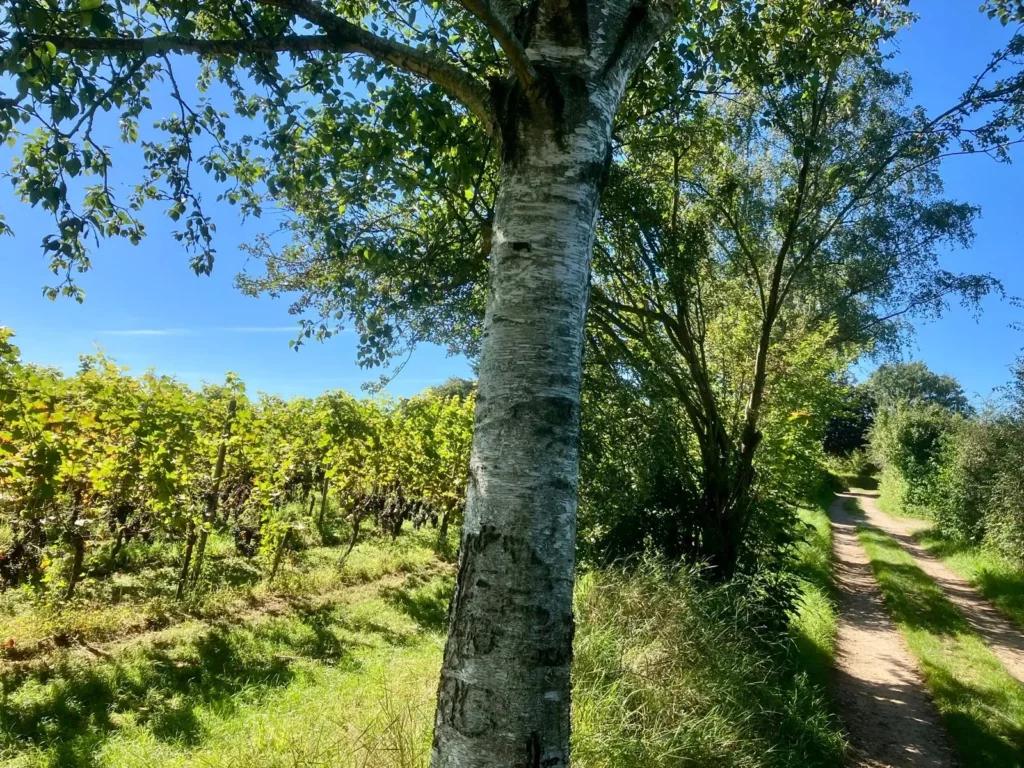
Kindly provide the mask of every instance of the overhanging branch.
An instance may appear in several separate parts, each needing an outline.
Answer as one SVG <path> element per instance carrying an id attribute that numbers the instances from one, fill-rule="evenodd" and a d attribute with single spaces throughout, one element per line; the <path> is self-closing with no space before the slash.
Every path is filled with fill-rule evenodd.
<path id="1" fill-rule="evenodd" d="M 60 51 L 68 53 L 81 52 L 119 54 L 140 54 L 147 57 L 163 56 L 172 53 L 189 53 L 205 56 L 267 55 L 279 53 L 303 53 L 326 51 L 364 55 L 434 83 L 444 89 L 477 117 L 492 136 L 498 135 L 489 89 L 469 73 L 426 52 L 375 34 L 328 11 L 310 0 L 258 0 L 265 5 L 269 5 L 294 14 L 319 26 L 324 34 L 308 35 L 290 35 L 261 39 L 206 39 L 169 35 L 155 35 L 147 37 L 85 37 L 62 35 L 26 35 L 25 40 L 32 45 L 50 42 Z"/>
<path id="2" fill-rule="evenodd" d="M 33 45 L 50 42 L 60 51 L 68 53 L 85 52 L 120 54 L 141 54 L 147 57 L 155 57 L 175 53 L 193 53 L 202 56 L 235 56 L 243 54 L 262 55 L 291 52 L 296 53 L 336 50 L 336 46 L 328 35 L 291 36 L 268 39 L 198 39 L 171 35 L 134 38 L 116 37 L 81 37 L 58 35 L 31 35 L 26 38 Z"/>
<path id="3" fill-rule="evenodd" d="M 319 26 L 335 44 L 335 51 L 362 54 L 433 82 L 443 88 L 460 101 L 483 123 L 491 135 L 496 135 L 497 127 L 487 87 L 467 72 L 429 53 L 375 34 L 329 11 L 313 0 L 258 0 L 261 4 L 280 8 Z"/>

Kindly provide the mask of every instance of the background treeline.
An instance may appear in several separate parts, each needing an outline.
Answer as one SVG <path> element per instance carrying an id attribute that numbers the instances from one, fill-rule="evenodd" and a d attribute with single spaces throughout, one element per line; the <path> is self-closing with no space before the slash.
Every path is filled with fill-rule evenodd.
<path id="1" fill-rule="evenodd" d="M 0 329 L 0 581 L 4 587 L 29 583 L 70 600 L 84 578 L 95 579 L 146 560 L 171 560 L 177 566 L 168 586 L 180 598 L 203 580 L 211 532 L 231 537 L 235 554 L 257 562 L 272 579 L 287 551 L 311 542 L 335 543 L 343 529 L 350 552 L 365 520 L 395 538 L 407 521 L 413 525 L 433 524 L 445 545 L 452 518 L 460 513 L 466 482 L 474 397 L 472 383 L 457 380 L 409 399 L 356 399 L 339 390 L 313 398 L 247 397 L 243 383 L 230 373 L 224 383 L 193 390 L 172 378 L 149 373 L 133 377 L 101 353 L 83 357 L 74 376 L 21 362 L 10 329 Z"/>
<path id="2" fill-rule="evenodd" d="M 857 391 L 849 394 L 847 415 L 836 419 L 829 429 L 830 449 L 846 456 L 847 468 L 855 472 L 875 463 L 880 469 L 882 502 L 890 511 L 934 518 L 942 536 L 966 544 L 983 545 L 1018 563 L 1024 563 L 1024 358 L 1012 368 L 1010 382 L 999 390 L 997 400 L 979 409 L 973 408 L 955 378 L 933 373 L 922 363 L 882 365 Z"/>

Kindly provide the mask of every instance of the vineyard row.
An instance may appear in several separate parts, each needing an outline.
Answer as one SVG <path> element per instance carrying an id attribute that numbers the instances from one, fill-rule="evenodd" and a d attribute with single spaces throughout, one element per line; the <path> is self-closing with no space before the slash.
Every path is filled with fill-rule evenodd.
<path id="1" fill-rule="evenodd" d="M 231 534 L 238 554 L 259 560 L 271 580 L 298 531 L 307 531 L 324 537 L 330 523 L 347 522 L 347 554 L 355 544 L 362 524 L 369 522 L 395 537 L 405 524 L 433 523 L 444 542 L 453 517 L 461 510 L 467 478 L 474 405 L 472 385 L 459 381 L 408 399 L 357 398 L 338 390 L 313 398 L 248 397 L 242 380 L 229 373 L 223 383 L 194 390 L 172 378 L 150 372 L 134 377 L 102 353 L 83 357 L 75 375 L 22 362 L 11 331 L 0 327 L 0 586 L 32 584 L 71 600 L 84 574 L 104 576 L 122 568 L 125 549 L 132 541 L 178 548 L 176 593 L 180 599 L 202 582 L 208 538 L 215 530 Z"/>

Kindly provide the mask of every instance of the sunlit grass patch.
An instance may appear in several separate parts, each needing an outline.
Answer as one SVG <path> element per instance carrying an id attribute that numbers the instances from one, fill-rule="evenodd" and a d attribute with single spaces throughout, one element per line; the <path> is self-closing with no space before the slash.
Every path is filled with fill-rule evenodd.
<path id="1" fill-rule="evenodd" d="M 177 569 L 160 558 L 148 565 L 128 559 L 128 567 L 93 583 L 87 578 L 74 601 L 67 602 L 54 595 L 27 586 L 0 594 L 0 654 L 12 660 L 52 650 L 54 642 L 72 645 L 80 641 L 105 642 L 149 630 L 160 629 L 193 618 L 220 620 L 250 612 L 271 601 L 333 598 L 334 593 L 389 577 L 419 572 L 442 573 L 453 567 L 436 553 L 436 531 L 427 529 L 409 530 L 393 542 L 387 537 L 369 535 L 357 545 L 343 566 L 339 561 L 343 548 L 316 546 L 290 554 L 273 584 L 267 580 L 255 563 L 235 554 L 228 536 L 212 535 L 202 583 L 181 602 L 173 599 Z"/>
<path id="2" fill-rule="evenodd" d="M 454 584 L 453 563 L 436 555 L 433 530 L 409 531 L 394 542 L 387 537 L 369 536 L 339 569 L 341 547 L 309 546 L 290 559 L 273 585 L 261 582 L 247 591 L 253 601 L 247 614 L 176 615 L 165 629 L 109 646 L 112 656 L 100 659 L 74 647 L 0 675 L 0 764 L 28 768 L 160 768 L 251 766 L 255 768 L 426 768 L 448 605 Z M 841 760 L 843 741 L 817 686 L 810 681 L 796 643 L 782 636 L 763 637 L 748 625 L 751 612 L 738 585 L 705 588 L 690 570 L 654 569 L 587 573 L 577 586 L 578 625 L 575 663 L 574 764 L 580 768 L 698 765 L 750 766 L 835 765 Z M 829 589 L 828 529 L 817 509 L 807 511 L 808 537 L 800 552 L 808 595 L 798 619 L 820 649 L 830 646 L 827 605 L 810 586 Z M 196 598 L 216 607 L 215 593 Z"/>
<path id="3" fill-rule="evenodd" d="M 940 587 L 915 565 L 912 558 L 894 539 L 874 528 L 860 527 L 857 535 L 868 553 L 874 573 L 882 589 L 886 605 L 919 663 L 926 682 L 961 760 L 965 766 L 1012 766 L 1024 764 L 1024 688 L 1008 673 L 959 611 L 945 596 Z"/>
<path id="4" fill-rule="evenodd" d="M 66 654 L 53 666 L 27 669 L 4 676 L 5 697 L 0 705 L 0 759 L 26 766 L 310 765 L 419 766 L 425 758 L 443 639 L 435 617 L 444 613 L 452 585 L 450 576 L 425 575 L 373 593 L 361 587 L 352 588 L 360 597 L 336 605 L 296 606 L 291 613 L 248 624 L 231 622 L 176 632 L 159 642 L 129 645 L 111 660 L 93 664 L 80 655 Z"/>
<path id="5" fill-rule="evenodd" d="M 842 761 L 843 738 L 818 689 L 805 674 L 791 668 L 793 653 L 789 640 L 767 642 L 739 620 L 741 596 L 735 587 L 703 588 L 692 570 L 648 565 L 629 571 L 606 570 L 589 574 L 577 587 L 578 632 L 575 650 L 573 755 L 577 765 L 589 768 L 630 768 L 687 765 L 744 766 L 836 765 Z"/>
<path id="6" fill-rule="evenodd" d="M 993 551 L 980 546 L 963 543 L 943 536 L 935 528 L 916 533 L 915 538 L 932 553 L 939 557 L 951 568 L 970 583 L 990 601 L 997 606 L 1024 631 L 1024 567 Z"/>
<path id="7" fill-rule="evenodd" d="M 791 621 L 791 631 L 794 636 L 798 665 L 808 673 L 813 681 L 824 690 L 827 686 L 835 655 L 838 618 L 833 573 L 832 530 L 827 511 L 832 499 L 832 493 L 823 494 L 816 505 L 803 508 L 798 512 L 803 528 L 803 538 L 797 546 L 795 571 L 801 582 L 801 594 L 797 610 Z"/>

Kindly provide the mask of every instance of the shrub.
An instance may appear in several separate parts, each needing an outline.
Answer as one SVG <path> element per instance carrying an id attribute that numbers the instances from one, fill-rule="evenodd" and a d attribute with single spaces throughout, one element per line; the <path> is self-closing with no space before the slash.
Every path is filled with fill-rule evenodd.
<path id="1" fill-rule="evenodd" d="M 1024 421 L 1017 421 L 1003 428 L 1002 434 L 1006 436 L 1002 443 L 1003 451 L 999 454 L 1000 466 L 996 468 L 990 501 L 985 513 L 986 537 L 991 546 L 1018 563 L 1024 565 Z"/>
<path id="2" fill-rule="evenodd" d="M 939 462 L 938 481 L 939 491 L 934 501 L 935 517 L 940 530 L 945 536 L 962 542 L 981 543 L 986 533 L 986 511 L 991 505 L 995 478 L 993 469 L 1001 465 L 1007 425 L 992 417 L 969 421 L 961 421 L 945 438 Z"/>
<path id="3" fill-rule="evenodd" d="M 893 495 L 900 506 L 912 509 L 930 508 L 938 496 L 939 470 L 945 441 L 960 421 L 960 417 L 955 416 L 940 406 L 932 404 L 912 404 L 903 402 L 893 409 L 880 412 L 871 431 L 871 448 L 873 456 L 883 470 L 883 481 L 887 480 L 887 492 Z"/>
<path id="4" fill-rule="evenodd" d="M 1024 563 L 1024 360 L 1015 367 L 1013 381 L 1004 389 L 1007 395 L 1005 406 L 980 414 L 957 415 L 935 404 L 922 405 L 902 402 L 880 414 L 871 433 L 871 451 L 883 466 L 882 501 L 892 511 L 922 512 L 936 519 L 939 533 L 949 539 L 973 545 L 982 544 L 1019 563 Z"/>

